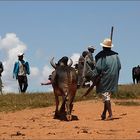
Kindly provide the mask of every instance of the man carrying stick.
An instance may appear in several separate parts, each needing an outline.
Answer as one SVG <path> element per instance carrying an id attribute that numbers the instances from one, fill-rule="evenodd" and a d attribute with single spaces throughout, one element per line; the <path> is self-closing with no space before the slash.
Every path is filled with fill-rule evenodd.
<path id="1" fill-rule="evenodd" d="M 120 60 L 118 56 L 118 53 L 111 50 L 112 46 L 113 48 L 112 39 L 112 31 L 111 34 L 111 38 L 103 39 L 105 40 L 101 43 L 99 44 L 101 45 L 103 50 L 98 53 L 95 57 L 96 65 L 94 70 L 88 71 L 88 73 L 87 73 L 93 82 L 93 84 L 92 89 L 96 84 L 96 91 L 97 93 L 101 93 L 102 97 L 103 97 L 104 107 L 103 111 L 101 115 L 101 119 L 104 120 L 106 119 L 106 113 L 108 110 L 109 115 L 107 119 L 108 120 L 112 120 L 113 118 L 111 106 L 110 97 L 113 93 L 117 92 L 118 86 L 119 72 L 121 68 L 121 65 Z M 87 94 L 88 93 L 84 94 L 87 95 Z"/>

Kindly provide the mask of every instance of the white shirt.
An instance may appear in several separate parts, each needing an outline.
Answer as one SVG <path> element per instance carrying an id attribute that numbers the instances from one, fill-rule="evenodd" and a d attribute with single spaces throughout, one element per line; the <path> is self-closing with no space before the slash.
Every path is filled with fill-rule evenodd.
<path id="1" fill-rule="evenodd" d="M 21 62 L 19 60 L 19 70 L 18 75 L 21 76 L 25 76 L 26 75 L 26 71 L 25 68 Z"/>

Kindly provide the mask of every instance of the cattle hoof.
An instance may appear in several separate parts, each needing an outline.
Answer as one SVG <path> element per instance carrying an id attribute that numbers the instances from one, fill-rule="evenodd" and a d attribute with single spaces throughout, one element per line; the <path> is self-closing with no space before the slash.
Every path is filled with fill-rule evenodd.
<path id="1" fill-rule="evenodd" d="M 60 111 L 61 116 L 62 115 L 66 115 L 66 111 Z"/>
<path id="2" fill-rule="evenodd" d="M 56 111 L 53 118 L 55 119 L 59 118 L 59 113 L 57 112 Z"/>
<path id="3" fill-rule="evenodd" d="M 67 120 L 70 121 L 72 120 L 72 115 L 66 115 Z"/>
<path id="4" fill-rule="evenodd" d="M 59 117 L 55 115 L 54 115 L 53 119 L 57 119 Z"/>

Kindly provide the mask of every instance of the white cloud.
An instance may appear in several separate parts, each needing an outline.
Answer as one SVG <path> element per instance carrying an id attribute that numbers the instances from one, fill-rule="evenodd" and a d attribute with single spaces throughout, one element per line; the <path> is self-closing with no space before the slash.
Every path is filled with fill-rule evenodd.
<path id="1" fill-rule="evenodd" d="M 7 33 L 4 38 L 0 37 L 0 47 L 1 51 L 5 51 L 5 57 L 3 62 L 4 68 L 4 72 L 2 73 L 2 77 L 4 85 L 4 89 L 2 89 L 6 92 L 14 92 L 16 91 L 15 88 L 16 84 L 17 86 L 17 81 L 15 80 L 13 80 L 12 74 L 14 62 L 17 60 L 17 55 L 18 53 L 26 51 L 27 47 L 16 35 L 15 33 Z"/>
<path id="2" fill-rule="evenodd" d="M 49 76 L 52 72 L 54 69 L 49 67 L 50 66 L 45 65 L 42 72 L 42 81 L 46 82 L 47 81 Z"/>
<path id="3" fill-rule="evenodd" d="M 45 82 L 49 80 L 48 79 L 49 76 L 52 72 L 53 71 L 55 70 L 51 67 L 51 68 L 47 65 L 46 65 L 43 67 L 42 74 L 41 73 L 42 77 L 41 80 Z M 81 55 L 77 53 L 73 53 L 75 54 L 71 54 L 73 55 L 70 57 L 73 61 L 73 65 L 77 63 L 80 56 Z M 68 63 L 69 63 L 69 62 L 68 61 Z"/>
<path id="4" fill-rule="evenodd" d="M 79 60 L 80 54 L 79 53 L 75 53 L 73 54 L 72 54 L 71 58 L 73 61 L 73 65 L 77 63 L 78 63 L 78 58 Z"/>
<path id="5" fill-rule="evenodd" d="M 24 52 L 27 50 L 27 46 L 19 39 L 15 33 L 7 33 L 3 39 L 0 35 L 0 47 L 1 51 L 4 51 L 5 53 L 3 64 L 4 66 L 4 71 L 2 74 L 2 79 L 4 87 L 3 89 L 4 93 L 13 93 L 11 92 L 17 93 L 19 92 L 18 83 L 19 82 L 15 79 L 13 79 L 13 75 L 12 74 L 15 61 L 17 61 L 18 57 L 17 58 L 18 53 L 23 52 Z M 45 82 L 48 80 L 48 76 L 50 75 L 53 70 L 53 69 L 46 65 L 47 66 L 44 66 L 42 71 L 40 71 L 38 67 L 34 66 L 34 67 L 29 64 L 30 66 L 30 70 L 31 74 L 28 76 L 28 80 L 29 86 L 27 90 L 29 91 L 29 92 L 38 90 L 40 87 L 40 82 Z M 51 87 L 47 87 L 47 90 L 45 87 L 45 91 L 52 91 L 52 89 Z M 37 54 L 40 56 L 41 56 L 42 53 Z"/>
<path id="6" fill-rule="evenodd" d="M 39 69 L 36 67 L 30 67 L 30 71 L 31 73 L 30 77 L 38 77 L 39 75 Z"/>
<path id="7" fill-rule="evenodd" d="M 36 58 L 41 59 L 43 59 L 41 58 L 46 56 L 46 55 L 43 49 L 42 48 L 38 48 L 35 52 L 35 54 Z"/>
<path id="8" fill-rule="evenodd" d="M 16 35 L 15 33 L 7 33 L 5 37 L 2 39 L 0 38 L 1 39 L 0 42 L 1 46 L 0 44 L 0 48 L 9 49 L 13 48 L 13 45 L 15 47 L 18 43 L 19 45 L 20 40 L 19 39 Z"/>
<path id="9" fill-rule="evenodd" d="M 11 92 L 9 93 L 15 92 L 13 93 L 18 93 L 19 89 L 18 88 L 18 83 L 16 79 L 13 79 L 12 73 L 13 71 L 13 67 L 16 60 L 17 62 L 17 54 L 21 52 L 25 52 L 27 50 L 27 46 L 19 39 L 15 33 L 7 33 L 3 39 L 0 35 L 0 47 L 1 51 L 5 51 L 5 55 L 3 61 L 4 68 L 4 72 L 2 74 L 2 78 L 4 86 L 3 90 L 6 94 L 7 93 Z M 40 67 L 40 69 L 36 66 L 32 67 L 30 63 L 30 68 L 31 74 L 28 76 L 29 80 L 29 89 L 28 87 L 29 92 L 31 91 L 35 91 L 41 89 L 47 92 L 50 91 L 52 91 L 52 86 L 48 86 L 42 87 L 40 85 L 41 82 L 47 82 L 48 80 L 49 75 L 51 74 L 54 69 L 50 66 L 46 65 L 41 69 Z M 71 58 L 73 61 L 73 65 L 78 62 L 78 60 L 80 56 L 81 55 L 77 53 L 73 53 L 75 54 L 72 54 Z M 40 53 L 36 55 L 41 56 L 42 53 L 40 52 Z"/>
<path id="10" fill-rule="evenodd" d="M 12 80 L 14 81 L 10 81 L 4 84 L 3 93 L 18 93 L 19 89 L 18 85 L 16 80 Z"/>

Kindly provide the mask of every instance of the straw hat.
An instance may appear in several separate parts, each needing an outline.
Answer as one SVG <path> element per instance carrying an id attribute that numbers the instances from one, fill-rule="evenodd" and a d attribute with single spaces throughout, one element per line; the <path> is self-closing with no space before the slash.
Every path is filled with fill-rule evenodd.
<path id="1" fill-rule="evenodd" d="M 113 45 L 111 39 L 107 38 L 108 39 L 103 39 L 105 40 L 101 43 L 99 44 L 102 46 L 107 48 L 111 48 L 115 45 Z"/>

